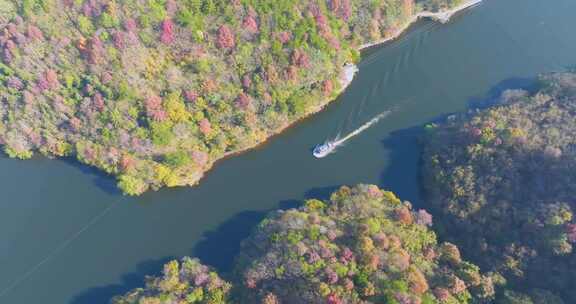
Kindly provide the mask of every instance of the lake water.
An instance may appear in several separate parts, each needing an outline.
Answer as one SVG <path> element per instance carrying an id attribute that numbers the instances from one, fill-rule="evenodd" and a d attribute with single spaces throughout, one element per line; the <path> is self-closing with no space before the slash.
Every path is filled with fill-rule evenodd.
<path id="1" fill-rule="evenodd" d="M 488 99 L 503 88 L 527 86 L 534 76 L 541 72 L 557 70 L 576 64 L 576 17 L 576 0 L 486 0 L 483 4 L 458 16 L 446 26 L 422 21 L 395 43 L 366 52 L 356 79 L 343 95 L 324 111 L 298 124 L 258 149 L 220 162 L 197 187 L 165 190 L 135 198 L 123 197 L 114 188 L 114 180 L 72 161 L 39 159 L 24 162 L 0 157 L 0 188 L 2 195 L 0 207 L 0 303 L 106 303 L 111 296 L 142 284 L 144 275 L 158 273 L 166 259 L 186 255 L 198 256 L 206 263 L 225 271 L 229 269 L 240 242 L 268 210 L 293 206 L 306 197 L 324 197 L 339 184 L 373 183 L 389 189 L 420 206 L 417 181 L 419 151 L 416 139 L 421 125 L 446 114 L 465 110 L 471 102 Z M 379 113 L 392 109 L 393 113 L 373 127 L 349 141 L 334 154 L 322 160 L 313 159 L 310 149 L 330 136 L 351 131 Z"/>

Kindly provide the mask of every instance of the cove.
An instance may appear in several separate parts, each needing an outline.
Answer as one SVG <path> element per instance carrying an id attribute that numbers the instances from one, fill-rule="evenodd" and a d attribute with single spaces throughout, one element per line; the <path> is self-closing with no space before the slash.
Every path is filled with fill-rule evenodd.
<path id="1" fill-rule="evenodd" d="M 465 110 L 471 103 L 491 97 L 504 88 L 524 86 L 539 73 L 561 69 L 576 64 L 576 38 L 571 31 L 576 24 L 572 14 L 576 7 L 573 0 L 546 1 L 542 0 L 486 0 L 481 5 L 455 17 L 449 24 L 441 25 L 431 22 L 420 22 L 394 43 L 366 51 L 359 65 L 360 71 L 351 85 L 338 99 L 323 111 L 296 125 L 257 149 L 222 161 L 194 188 L 168 189 L 134 198 L 124 197 L 115 190 L 113 179 L 71 161 L 41 159 L 22 161 L 0 158 L 0 176 L 2 195 L 0 220 L 0 303 L 106 303 L 111 296 L 142 284 L 145 274 L 158 273 L 163 262 L 172 257 L 191 255 L 224 271 L 229 269 L 240 242 L 268 210 L 293 206 L 306 197 L 322 197 L 341 184 L 373 183 L 392 190 L 401 197 L 422 206 L 418 191 L 418 128 L 427 122 L 447 114 Z M 310 148 L 339 132 L 348 133 L 378 113 L 394 107 L 396 111 L 321 161 L 312 157 Z"/>

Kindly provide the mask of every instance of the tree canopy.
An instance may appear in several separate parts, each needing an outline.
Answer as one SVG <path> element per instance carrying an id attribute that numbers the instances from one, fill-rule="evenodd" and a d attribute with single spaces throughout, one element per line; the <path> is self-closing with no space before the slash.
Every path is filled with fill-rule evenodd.
<path id="1" fill-rule="evenodd" d="M 237 259 L 234 273 L 227 275 L 233 284 L 232 288 L 207 268 L 188 258 L 179 263 L 174 261 L 167 264 L 161 277 L 149 279 L 145 288 L 134 290 L 114 299 L 114 304 L 231 303 L 297 304 L 302 303 L 389 303 L 393 304 L 478 303 L 492 298 L 494 292 L 491 277 L 482 274 L 477 266 L 466 261 L 461 256 L 458 247 L 450 243 L 438 243 L 435 234 L 429 229 L 433 219 L 425 210 L 413 210 L 410 202 L 403 202 L 391 192 L 382 190 L 373 185 L 359 185 L 351 188 L 344 186 L 332 194 L 329 200 L 308 199 L 300 208 L 273 212 L 259 224 L 250 237 L 243 242 Z"/>
<path id="2" fill-rule="evenodd" d="M 576 278 L 573 268 L 576 262 L 573 246 L 576 241 L 576 226 L 573 216 L 576 205 L 576 153 L 576 73 L 554 73 L 540 76 L 541 89 L 533 93 L 520 90 L 505 91 L 500 104 L 482 111 L 455 116 L 441 125 L 429 125 L 424 154 L 424 184 L 428 200 L 443 227 L 441 235 L 459 245 L 471 260 L 500 277 L 501 284 L 506 283 L 499 294 L 499 303 L 575 303 L 576 293 L 572 285 Z"/>
<path id="3" fill-rule="evenodd" d="M 358 46 L 390 35 L 420 9 L 442 9 L 454 3 L 447 0 L 359 0 L 299 1 L 285 0 L 32 0 L 18 1 L 4 0 L 0 4 L 0 141 L 8 156 L 27 159 L 37 152 L 50 157 L 72 156 L 86 164 L 95 166 L 118 178 L 120 188 L 127 194 L 137 195 L 149 189 L 195 184 L 216 160 L 228 154 L 252 147 L 291 123 L 320 109 L 341 90 L 340 76 L 343 64 L 358 59 Z"/>

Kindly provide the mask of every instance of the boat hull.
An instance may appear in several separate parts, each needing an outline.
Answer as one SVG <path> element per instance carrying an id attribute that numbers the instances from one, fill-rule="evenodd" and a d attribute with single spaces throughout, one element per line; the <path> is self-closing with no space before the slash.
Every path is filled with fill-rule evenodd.
<path id="1" fill-rule="evenodd" d="M 314 148 L 313 153 L 314 157 L 318 158 L 322 158 L 327 156 L 328 155 L 333 152 L 334 148 L 334 145 L 330 143 L 324 143 L 326 144 L 319 145 Z"/>

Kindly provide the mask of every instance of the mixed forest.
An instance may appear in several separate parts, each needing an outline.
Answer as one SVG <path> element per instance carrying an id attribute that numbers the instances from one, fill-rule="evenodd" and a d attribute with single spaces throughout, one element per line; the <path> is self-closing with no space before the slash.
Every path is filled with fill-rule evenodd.
<path id="1" fill-rule="evenodd" d="M 27 160 L 37 153 L 49 157 L 70 157 L 116 177 L 121 191 L 132 196 L 164 187 L 195 185 L 216 160 L 255 146 L 296 121 L 323 108 L 344 89 L 343 67 L 360 59 L 359 46 L 394 36 L 417 12 L 442 10 L 459 5 L 458 0 L 0 0 L 0 145 L 7 156 Z M 220 273 L 192 257 L 166 263 L 161 275 L 148 277 L 145 285 L 111 299 L 116 304 L 221 303 L 357 303 L 432 304 L 438 303 L 559 304 L 576 303 L 575 281 L 576 201 L 576 72 L 559 72 L 540 76 L 537 91 L 509 90 L 492 106 L 456 115 L 425 127 L 422 158 L 422 181 L 427 211 L 419 209 L 374 185 L 343 186 L 325 200 L 309 199 L 298 208 L 271 212 L 243 242 L 232 273 Z"/>
<path id="2" fill-rule="evenodd" d="M 115 298 L 114 304 L 183 303 L 371 303 L 404 304 L 461 303 L 528 304 L 568 304 L 576 301 L 574 268 L 576 264 L 576 222 L 574 218 L 576 179 L 576 72 L 558 72 L 539 76 L 537 90 L 507 90 L 489 107 L 451 116 L 440 122 L 427 125 L 423 139 L 422 178 L 426 206 L 430 210 L 417 210 L 408 202 L 399 200 L 392 192 L 384 191 L 373 185 L 343 186 L 326 200 L 309 199 L 300 208 L 273 212 L 256 227 L 249 238 L 243 241 L 234 272 L 226 275 L 232 284 L 221 280 L 214 271 L 189 258 L 167 264 L 162 277 L 149 277 L 146 286 Z M 199 284 L 194 270 L 187 270 L 189 264 L 206 272 Z"/>
<path id="3" fill-rule="evenodd" d="M 0 143 L 9 157 L 28 159 L 36 152 L 49 157 L 71 157 L 117 177 L 119 186 L 125 194 L 137 195 L 151 189 L 195 184 L 215 161 L 227 155 L 255 146 L 300 118 L 319 110 L 342 90 L 341 74 L 343 65 L 359 60 L 358 46 L 390 36 L 419 10 L 435 11 L 458 4 L 459 0 L 296 0 L 24 0 L 20 1 L 0 0 Z"/>
<path id="4" fill-rule="evenodd" d="M 343 186 L 324 201 L 316 199 L 307 200 L 300 208 L 273 212 L 258 225 L 249 238 L 244 241 L 233 274 L 227 274 L 229 282 L 223 280 L 214 270 L 200 264 L 197 259 L 186 258 L 165 264 L 162 276 L 148 278 L 145 288 L 138 288 L 113 299 L 113 304 L 224 303 L 300 304 L 388 303 L 393 304 L 476 303 L 490 299 L 494 294 L 492 278 L 480 272 L 478 266 L 464 260 L 457 246 L 450 243 L 439 243 L 431 228 L 432 216 L 424 210 L 414 210 L 409 202 L 402 201 L 391 192 L 382 190 L 373 185 L 359 185 L 351 188 Z"/>
<path id="5" fill-rule="evenodd" d="M 540 76 L 540 89 L 535 92 L 511 90 L 504 93 L 498 105 L 485 110 L 452 117 L 442 125 L 429 125 L 424 155 L 423 181 L 429 205 L 437 219 L 442 237 L 459 245 L 467 257 L 487 271 L 494 272 L 495 282 L 504 286 L 498 293 L 498 303 L 548 304 L 575 303 L 576 259 L 574 248 L 576 241 L 576 221 L 573 216 L 576 206 L 576 74 L 565 72 Z"/>

